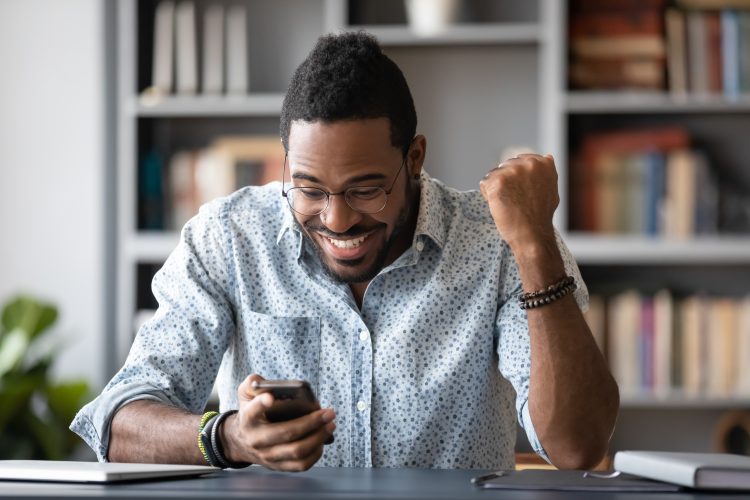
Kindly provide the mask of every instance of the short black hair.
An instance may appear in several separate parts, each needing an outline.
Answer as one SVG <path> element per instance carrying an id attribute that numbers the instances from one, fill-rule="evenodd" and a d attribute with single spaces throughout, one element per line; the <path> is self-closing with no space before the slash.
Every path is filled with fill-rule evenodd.
<path id="1" fill-rule="evenodd" d="M 368 119 L 385 117 L 390 120 L 391 144 L 406 154 L 416 131 L 417 119 L 412 97 L 404 75 L 397 65 L 383 53 L 377 41 L 373 36 L 363 32 L 345 32 L 321 36 L 311 52 L 295 71 L 283 102 L 280 120 L 280 133 L 285 152 L 290 147 L 288 143 L 291 124 L 294 120 L 332 122 L 342 120 Z"/>

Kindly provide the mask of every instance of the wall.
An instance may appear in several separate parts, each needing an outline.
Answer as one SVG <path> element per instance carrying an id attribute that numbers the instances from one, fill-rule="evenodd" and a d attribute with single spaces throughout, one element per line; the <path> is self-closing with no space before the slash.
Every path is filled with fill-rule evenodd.
<path id="1" fill-rule="evenodd" d="M 0 303 L 19 290 L 36 294 L 56 304 L 62 314 L 53 335 L 67 345 L 55 368 L 59 376 L 84 376 L 98 388 L 103 378 L 104 272 L 104 109 L 103 2 L 96 0 L 5 0 L 0 3 Z"/>

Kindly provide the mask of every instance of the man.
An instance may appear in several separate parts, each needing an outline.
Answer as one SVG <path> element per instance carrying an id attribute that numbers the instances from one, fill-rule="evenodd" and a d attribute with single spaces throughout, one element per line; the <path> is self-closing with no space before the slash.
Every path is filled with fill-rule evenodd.
<path id="1" fill-rule="evenodd" d="M 551 156 L 526 155 L 503 162 L 480 182 L 480 192 L 456 192 L 423 173 L 427 139 L 417 134 L 415 106 L 402 73 L 367 34 L 351 33 L 322 37 L 294 75 L 282 108 L 281 133 L 291 184 L 246 188 L 206 206 L 184 229 L 179 245 L 153 280 L 159 310 L 139 332 L 125 365 L 96 400 L 82 409 L 71 427 L 93 447 L 101 460 L 242 465 L 252 463 L 279 470 L 304 470 L 314 465 L 512 469 L 514 461 L 515 421 L 518 417 L 536 451 L 562 469 L 593 467 L 605 454 L 619 405 L 617 388 L 582 317 L 587 295 L 575 264 L 552 227 L 552 215 L 558 203 L 556 171 Z M 270 423 L 264 416 L 274 399 L 253 386 L 260 379 L 308 379 L 324 408 L 288 422 Z M 222 414 L 201 416 L 217 372 Z"/>

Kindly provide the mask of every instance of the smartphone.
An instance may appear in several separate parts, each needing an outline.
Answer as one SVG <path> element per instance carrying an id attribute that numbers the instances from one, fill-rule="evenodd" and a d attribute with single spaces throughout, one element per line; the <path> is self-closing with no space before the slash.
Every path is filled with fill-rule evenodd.
<path id="1" fill-rule="evenodd" d="M 275 400 L 273 405 L 265 411 L 267 419 L 272 422 L 279 422 L 294 419 L 300 417 L 317 410 L 320 406 L 315 396 L 309 383 L 303 380 L 266 380 L 258 381 L 253 387 L 259 392 L 270 392 L 273 396 Z"/>

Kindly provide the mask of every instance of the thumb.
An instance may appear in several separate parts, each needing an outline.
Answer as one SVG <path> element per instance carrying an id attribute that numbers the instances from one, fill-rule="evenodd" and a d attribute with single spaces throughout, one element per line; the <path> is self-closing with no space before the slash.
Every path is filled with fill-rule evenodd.
<path id="1" fill-rule="evenodd" d="M 245 378 L 238 388 L 238 401 L 249 401 L 253 399 L 261 393 L 255 389 L 255 383 L 265 380 L 263 377 L 257 374 L 252 374 Z"/>

